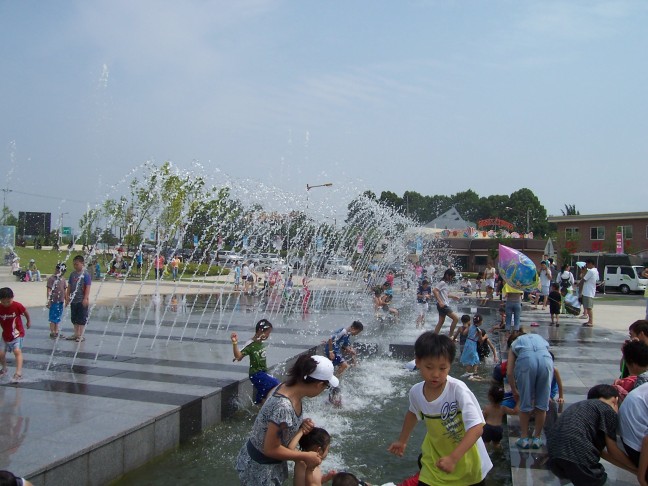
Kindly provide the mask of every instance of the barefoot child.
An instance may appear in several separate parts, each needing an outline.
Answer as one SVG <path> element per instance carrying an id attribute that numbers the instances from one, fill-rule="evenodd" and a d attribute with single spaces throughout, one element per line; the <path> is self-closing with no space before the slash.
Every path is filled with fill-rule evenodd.
<path id="1" fill-rule="evenodd" d="M 555 282 L 551 284 L 550 291 L 548 297 L 550 313 L 551 321 L 551 325 L 556 325 L 556 327 L 559 327 L 559 320 L 560 312 L 562 301 L 562 296 L 560 292 L 559 284 Z"/>
<path id="2" fill-rule="evenodd" d="M 451 484 L 471 485 L 480 484 L 493 466 L 481 437 L 483 430 L 484 418 L 476 398 L 464 382 L 448 376 L 457 349 L 449 337 L 425 331 L 415 342 L 416 364 L 424 381 L 413 386 L 409 393 L 410 406 L 405 416 L 399 439 L 391 444 L 387 451 L 402 457 L 414 426 L 420 420 L 424 421 L 428 431 L 422 445 L 422 467 L 418 484 L 425 486 Z"/>
<path id="3" fill-rule="evenodd" d="M 456 275 L 455 269 L 449 268 L 444 273 L 442 280 L 433 288 L 433 294 L 437 301 L 437 310 L 439 315 L 437 324 L 434 333 L 439 334 L 444 323 L 446 316 L 451 318 L 451 323 L 448 335 L 453 336 L 456 324 L 459 320 L 458 316 L 450 306 L 450 299 L 456 300 L 460 300 L 460 297 L 453 295 L 449 293 L 450 288 L 449 286 L 453 281 Z"/>
<path id="4" fill-rule="evenodd" d="M 13 352 L 16 359 L 16 371 L 13 377 L 13 382 L 18 382 L 22 377 L 23 356 L 22 353 L 23 340 L 25 333 L 21 316 L 24 315 L 26 320 L 25 327 L 30 328 L 31 324 L 30 315 L 23 305 L 13 300 L 14 296 L 13 292 L 10 288 L 6 287 L 0 289 L 0 324 L 2 328 L 2 336 L 4 343 L 4 347 L 0 349 L 0 378 L 8 373 L 6 358 L 6 352 Z"/>
<path id="5" fill-rule="evenodd" d="M 517 411 L 501 404 L 504 398 L 504 389 L 500 386 L 495 384 L 491 386 L 488 392 L 488 398 L 489 404 L 484 407 L 483 413 L 486 423 L 483 430 L 482 439 L 486 445 L 492 443 L 495 448 L 499 448 L 503 435 L 503 429 L 502 424 L 504 415 L 516 415 Z"/>
<path id="6" fill-rule="evenodd" d="M 250 356 L 249 378 L 256 390 L 255 404 L 262 404 L 268 393 L 281 382 L 267 373 L 266 353 L 262 342 L 268 339 L 273 328 L 272 324 L 267 319 L 262 319 L 257 322 L 255 335 L 245 345 L 242 350 L 238 350 L 238 336 L 234 331 L 231 335 L 231 339 L 233 347 L 234 361 L 240 361 L 246 356 Z"/>
<path id="7" fill-rule="evenodd" d="M 59 331 L 60 322 L 62 317 L 67 285 L 66 281 L 63 277 L 65 273 L 66 269 L 65 263 L 60 263 L 56 265 L 56 270 L 55 274 L 49 277 L 46 284 L 47 298 L 47 307 L 49 310 L 50 334 L 50 339 L 65 338 Z"/>
<path id="8" fill-rule="evenodd" d="M 463 352 L 469 330 L 471 326 L 471 317 L 465 313 L 461 318 L 462 327 L 458 329 L 455 333 L 453 337 L 453 341 L 456 341 L 459 337 L 459 343 L 460 357 Z"/>

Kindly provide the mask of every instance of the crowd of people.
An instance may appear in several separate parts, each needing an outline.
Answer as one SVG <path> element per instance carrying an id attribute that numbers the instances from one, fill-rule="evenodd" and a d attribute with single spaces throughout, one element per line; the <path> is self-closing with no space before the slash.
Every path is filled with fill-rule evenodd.
<path id="1" fill-rule="evenodd" d="M 416 341 L 414 367 L 424 379 L 409 391 L 409 405 L 399 437 L 388 448 L 389 452 L 402 457 L 415 425 L 422 420 L 428 431 L 421 447 L 420 473 L 400 483 L 422 485 L 453 484 L 482 485 L 492 466 L 488 448 L 499 448 L 504 435 L 503 424 L 507 415 L 518 415 L 520 424 L 520 436 L 515 443 L 520 450 L 547 449 L 549 457 L 547 467 L 560 478 L 568 479 L 576 485 L 603 485 L 607 476 L 600 462 L 601 457 L 636 474 L 639 484 L 648 486 L 648 386 L 642 386 L 648 379 L 648 319 L 630 325 L 630 340 L 623 345 L 620 379 L 613 383 L 594 385 L 585 401 L 574 404 L 553 424 L 545 421 L 552 404 L 564 404 L 563 384 L 548 342 L 538 334 L 528 332 L 520 326 L 520 311 L 525 292 L 492 282 L 498 276 L 488 273 L 488 281 L 505 302 L 493 331 L 506 333 L 507 343 L 500 357 L 485 328 L 480 314 L 458 316 L 452 305 L 456 273 L 450 267 L 434 285 L 422 272 L 416 294 L 416 327 L 423 330 L 430 303 L 436 302 L 438 317 L 434 330 L 423 332 Z M 325 343 L 324 356 L 300 357 L 285 382 L 270 390 L 255 422 L 250 438 L 239 454 L 236 465 L 242 484 L 258 485 L 281 484 L 288 478 L 286 461 L 295 461 L 294 485 L 319 485 L 330 479 L 333 484 L 364 484 L 356 476 L 342 483 L 338 473 L 323 474 L 319 467 L 333 445 L 327 432 L 306 418 L 299 419 L 302 399 L 315 397 L 330 388 L 329 399 L 336 406 L 335 394 L 341 375 L 357 357 L 349 339 L 362 331 L 362 324 L 355 322 L 335 331 Z M 552 324 L 559 325 L 558 318 L 565 309 L 562 300 L 566 292 L 575 292 L 578 282 L 565 273 L 570 270 L 566 266 L 551 279 L 548 261 L 539 270 L 546 274 L 538 299 L 526 296 L 538 306 L 543 305 L 545 293 Z M 459 378 L 481 379 L 478 367 L 485 361 L 493 366 L 492 381 L 484 408 L 464 381 L 449 375 L 457 356 L 467 372 Z M 389 302 L 383 298 L 393 292 L 393 281 L 385 280 L 374 292 L 374 310 L 389 313 Z M 584 299 L 583 304 L 589 326 L 593 322 L 593 304 Z M 594 266 L 588 261 L 581 276 L 581 293 L 588 280 L 584 278 Z M 449 335 L 442 333 L 446 319 L 450 318 Z M 457 288 L 465 293 L 465 282 Z M 258 400 L 261 388 L 255 385 Z M 617 434 L 623 446 L 617 447 Z M 315 431 L 312 441 L 307 438 Z"/>
<path id="2" fill-rule="evenodd" d="M 612 383 L 594 384 L 585 400 L 571 405 L 550 428 L 545 426 L 550 404 L 564 402 L 561 378 L 548 342 L 538 334 L 527 332 L 520 325 L 520 311 L 525 292 L 505 284 L 497 285 L 498 272 L 488 269 L 476 279 L 475 290 L 480 293 L 483 284 L 505 302 L 493 331 L 507 333 L 506 348 L 499 354 L 486 332 L 481 314 L 459 316 L 451 303 L 463 297 L 452 292 L 457 287 L 466 295 L 466 282 L 455 285 L 456 271 L 449 267 L 435 283 L 423 270 L 419 275 L 416 296 L 416 327 L 423 330 L 430 303 L 435 301 L 438 318 L 434 330 L 421 332 L 414 345 L 414 365 L 423 379 L 409 391 L 409 404 L 399 437 L 388 447 L 388 452 L 402 457 L 416 423 L 423 421 L 427 432 L 421 447 L 420 473 L 400 484 L 436 485 L 441 484 L 482 485 L 492 466 L 488 447 L 499 447 L 503 437 L 503 423 L 507 414 L 519 416 L 520 436 L 514 444 L 522 450 L 547 448 L 549 459 L 547 467 L 558 477 L 572 481 L 576 485 L 603 485 L 607 477 L 601 458 L 636 474 L 639 485 L 648 485 L 648 320 L 638 320 L 629 327 L 629 339 L 622 346 L 619 379 Z M 369 484 L 352 474 L 336 472 L 324 474 L 319 467 L 332 446 L 330 434 L 302 414 L 303 401 L 317 396 L 328 390 L 331 404 L 341 406 L 339 380 L 356 358 L 358 352 L 350 340 L 365 329 L 359 320 L 334 331 L 324 343 L 323 355 L 300 355 L 283 383 L 269 373 L 264 343 L 270 338 L 274 326 L 265 318 L 256 323 L 253 336 L 240 348 L 238 333 L 230 334 L 234 361 L 249 358 L 249 378 L 255 390 L 254 404 L 261 405 L 250 435 L 237 456 L 236 466 L 242 485 L 281 485 L 288 477 L 288 461 L 294 462 L 294 484 L 313 486 L 329 481 L 335 486 Z M 69 305 L 74 334 L 68 338 L 80 343 L 88 316 L 90 279 L 83 256 L 73 258 L 74 271 L 65 279 L 66 267 L 60 263 L 46 283 L 51 339 L 63 338 L 59 328 L 64 306 Z M 567 265 L 554 274 L 549 261 L 542 261 L 539 294 L 526 296 L 536 306 L 549 307 L 552 325 L 559 326 L 559 317 L 565 310 L 564 298 L 571 293 L 580 293 L 587 327 L 595 322 L 590 287 L 598 278 L 593 262 L 587 261 L 577 281 Z M 16 363 L 14 382 L 22 379 L 23 339 L 32 322 L 28 310 L 14 299 L 13 291 L 8 287 L 0 289 L 0 322 L 5 346 L 0 352 L 1 376 L 8 374 L 6 353 L 14 353 Z M 480 379 L 479 366 L 486 362 L 493 365 L 493 379 L 484 408 L 464 381 L 449 375 L 456 358 L 466 371 L 460 378 Z M 375 310 L 398 316 L 390 307 L 395 277 L 390 272 L 374 295 Z M 450 321 L 448 335 L 441 333 L 448 317 Z M 305 275 L 303 285 L 308 289 L 308 279 Z"/>

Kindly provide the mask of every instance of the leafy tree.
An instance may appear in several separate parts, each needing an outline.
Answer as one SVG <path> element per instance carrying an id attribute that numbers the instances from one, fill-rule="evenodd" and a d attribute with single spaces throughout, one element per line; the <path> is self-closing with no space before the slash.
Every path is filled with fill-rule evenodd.
<path id="1" fill-rule="evenodd" d="M 574 204 L 568 205 L 570 204 L 565 204 L 565 210 L 561 210 L 562 214 L 565 215 L 580 215 L 580 212 L 576 210 L 576 208 Z"/>
<path id="2" fill-rule="evenodd" d="M 405 207 L 405 203 L 403 198 L 401 198 L 394 193 L 390 191 L 383 191 L 380 196 L 378 200 L 393 209 L 398 210 L 404 211 Z"/>

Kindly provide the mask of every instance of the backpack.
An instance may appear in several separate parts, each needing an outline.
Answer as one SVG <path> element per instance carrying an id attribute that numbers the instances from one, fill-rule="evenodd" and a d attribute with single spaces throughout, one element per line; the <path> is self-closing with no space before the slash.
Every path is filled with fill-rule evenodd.
<path id="1" fill-rule="evenodd" d="M 486 339 L 482 340 L 484 341 L 479 341 L 477 344 L 477 352 L 480 360 L 482 360 L 489 356 L 490 356 L 490 348 Z M 479 328 L 478 329 L 480 340 L 484 335 L 483 331 Z"/>
<path id="2" fill-rule="evenodd" d="M 565 278 L 561 277 L 560 280 L 560 289 L 563 290 L 567 290 L 570 286 L 570 278 Z"/>

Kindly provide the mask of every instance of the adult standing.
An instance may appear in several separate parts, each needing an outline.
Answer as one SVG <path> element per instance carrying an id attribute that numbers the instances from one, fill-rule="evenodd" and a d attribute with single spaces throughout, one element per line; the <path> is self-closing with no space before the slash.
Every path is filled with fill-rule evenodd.
<path id="1" fill-rule="evenodd" d="M 154 267 L 155 271 L 156 279 L 161 279 L 164 271 L 165 263 L 166 260 L 162 254 L 157 254 L 154 260 Z"/>
<path id="2" fill-rule="evenodd" d="M 304 461 L 309 468 L 321 464 L 321 459 L 317 452 L 295 450 L 287 447 L 300 427 L 306 435 L 315 426 L 310 419 L 304 419 L 302 415 L 302 399 L 316 397 L 329 387 L 338 387 L 339 381 L 334 375 L 333 362 L 322 356 L 301 355 L 288 373 L 288 379 L 270 392 L 255 421 L 249 438 L 240 451 L 236 461 L 236 467 L 241 483 L 247 486 L 273 486 L 282 484 L 288 478 L 288 468 L 287 461 Z"/>
<path id="3" fill-rule="evenodd" d="M 507 376 L 515 401 L 519 405 L 520 437 L 516 443 L 519 448 L 526 449 L 539 449 L 542 445 L 541 436 L 549 406 L 551 383 L 553 376 L 553 360 L 549 352 L 549 343 L 538 334 L 512 334 L 507 365 Z M 533 436 L 528 436 L 530 414 L 535 408 L 535 420 Z"/>
<path id="4" fill-rule="evenodd" d="M 496 271 L 492 263 L 493 262 L 488 262 L 484 271 L 484 281 L 486 287 L 492 287 L 493 291 L 495 291 L 495 283 Z"/>
<path id="5" fill-rule="evenodd" d="M 174 254 L 170 262 L 170 266 L 172 271 L 172 276 L 174 283 L 177 279 L 178 275 L 178 270 L 180 262 L 180 260 L 178 256 Z"/>
<path id="6" fill-rule="evenodd" d="M 550 285 L 552 281 L 552 275 L 551 271 L 548 266 L 548 262 L 543 260 L 540 264 L 539 276 L 540 286 L 540 297 L 542 300 L 542 310 L 545 310 L 547 305 L 549 292 L 550 290 Z M 534 309 L 537 309 L 538 300 L 536 300 Z"/>
<path id="7" fill-rule="evenodd" d="M 505 300 L 505 324 L 507 332 L 515 331 L 519 331 L 520 327 L 521 303 L 523 295 L 523 292 L 512 287 L 505 283 L 502 290 L 503 299 Z"/>
<path id="8" fill-rule="evenodd" d="M 588 320 L 582 325 L 586 327 L 593 327 L 594 323 L 593 313 L 594 299 L 596 292 L 596 284 L 599 279 L 599 274 L 597 269 L 593 260 L 589 259 L 586 262 L 586 267 L 587 271 L 584 276 L 581 283 L 582 287 L 582 293 L 583 307 L 587 312 Z"/>

